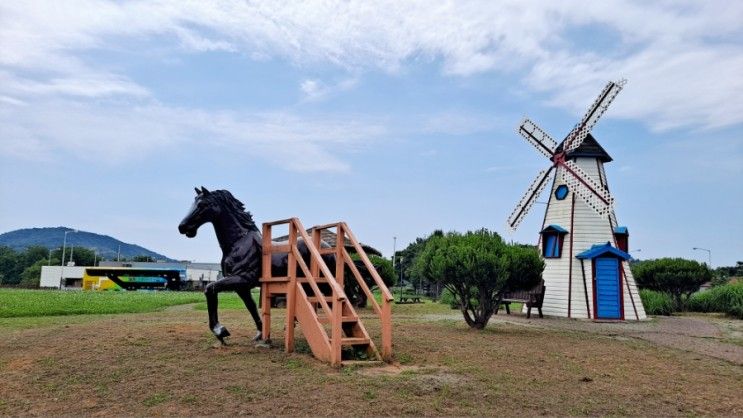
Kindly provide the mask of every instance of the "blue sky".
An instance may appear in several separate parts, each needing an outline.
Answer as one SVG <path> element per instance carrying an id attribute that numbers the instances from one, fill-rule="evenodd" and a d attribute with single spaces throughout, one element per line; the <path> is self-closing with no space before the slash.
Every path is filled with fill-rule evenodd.
<path id="1" fill-rule="evenodd" d="M 221 256 L 212 230 L 205 228 L 192 241 L 178 234 L 175 228 L 191 204 L 194 186 L 230 189 L 261 222 L 297 215 L 307 226 L 345 219 L 360 239 L 390 255 L 395 235 L 400 248 L 435 229 L 462 230 L 486 227 L 517 241 L 535 243 L 544 208 L 538 204 L 514 234 L 506 230 L 505 220 L 537 171 L 546 167 L 545 160 L 515 133 L 515 125 L 527 114 L 555 138 L 563 138 L 608 80 L 630 80 L 593 132 L 613 158 L 606 170 L 620 223 L 628 226 L 639 258 L 674 256 L 706 260 L 706 254 L 691 247 L 712 248 L 713 265 L 729 265 L 743 258 L 743 185 L 743 5 L 733 2 L 458 2 L 217 2 L 76 0 L 67 2 L 3 2 L 0 8 L 0 230 L 61 225 L 107 234 L 183 260 L 216 261 Z"/>

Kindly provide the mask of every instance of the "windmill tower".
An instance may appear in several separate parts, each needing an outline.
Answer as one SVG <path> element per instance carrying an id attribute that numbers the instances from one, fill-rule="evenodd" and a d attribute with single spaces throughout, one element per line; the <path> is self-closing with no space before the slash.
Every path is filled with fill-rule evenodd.
<path id="1" fill-rule="evenodd" d="M 539 240 L 539 247 L 545 262 L 544 278 L 546 291 L 542 309 L 546 315 L 601 320 L 641 320 L 647 318 L 628 262 L 628 229 L 618 225 L 613 208 L 614 200 L 609 191 L 604 164 L 613 160 L 591 134 L 591 130 L 627 81 L 623 80 L 618 82 L 609 82 L 582 119 L 559 144 L 529 119 L 524 119 L 518 127 L 518 133 L 550 160 L 550 166 L 539 173 L 508 219 L 509 228 L 515 230 L 551 180 L 552 184 Z"/>

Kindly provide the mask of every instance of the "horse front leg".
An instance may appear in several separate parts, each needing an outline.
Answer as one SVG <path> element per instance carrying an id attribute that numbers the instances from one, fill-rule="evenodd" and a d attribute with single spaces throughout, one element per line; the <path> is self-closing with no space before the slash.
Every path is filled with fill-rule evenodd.
<path id="1" fill-rule="evenodd" d="M 207 307 L 209 320 L 209 328 L 218 340 L 224 345 L 226 345 L 225 338 L 231 335 L 230 334 L 226 327 L 225 327 L 219 323 L 218 314 L 218 293 L 224 291 L 234 289 L 239 283 L 239 277 L 232 276 L 221 279 L 215 282 L 210 283 L 206 286 L 204 291 L 207 303 Z"/>
<path id="2" fill-rule="evenodd" d="M 250 313 L 255 323 L 257 330 L 257 332 L 252 341 L 260 341 L 263 337 L 262 332 L 262 328 L 263 324 L 256 305 L 252 297 L 251 290 L 250 288 L 245 288 L 237 291 L 238 296 L 242 299 L 246 307 Z"/>

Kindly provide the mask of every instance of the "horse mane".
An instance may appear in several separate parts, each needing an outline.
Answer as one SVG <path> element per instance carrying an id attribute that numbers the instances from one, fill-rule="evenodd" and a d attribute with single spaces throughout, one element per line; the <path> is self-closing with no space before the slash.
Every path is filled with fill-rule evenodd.
<path id="1" fill-rule="evenodd" d="M 234 215 L 240 225 L 250 230 L 257 230 L 257 227 L 250 212 L 245 210 L 244 204 L 236 198 L 227 190 L 216 190 L 210 192 L 208 196 L 215 200 Z"/>

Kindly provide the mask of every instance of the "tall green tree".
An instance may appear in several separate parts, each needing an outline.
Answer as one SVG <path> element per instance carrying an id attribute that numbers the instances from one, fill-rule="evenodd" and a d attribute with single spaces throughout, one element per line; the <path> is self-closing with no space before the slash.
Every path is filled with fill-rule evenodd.
<path id="1" fill-rule="evenodd" d="M 472 328 L 483 329 L 487 324 L 494 311 L 498 299 L 501 293 L 507 290 L 519 290 L 528 289 L 539 283 L 544 265 L 536 249 L 532 247 L 506 244 L 497 233 L 483 229 L 462 234 L 455 232 L 431 236 L 416 259 L 414 267 L 415 273 L 433 282 L 437 282 L 454 295 L 466 322 Z"/>
<path id="2" fill-rule="evenodd" d="M 712 272 L 705 264 L 701 264 L 696 261 L 679 258 L 663 258 L 659 259 L 642 261 L 631 265 L 632 272 L 639 287 L 668 293 L 673 295 L 677 310 L 685 310 L 685 299 L 698 290 L 702 284 L 712 279 Z"/>

